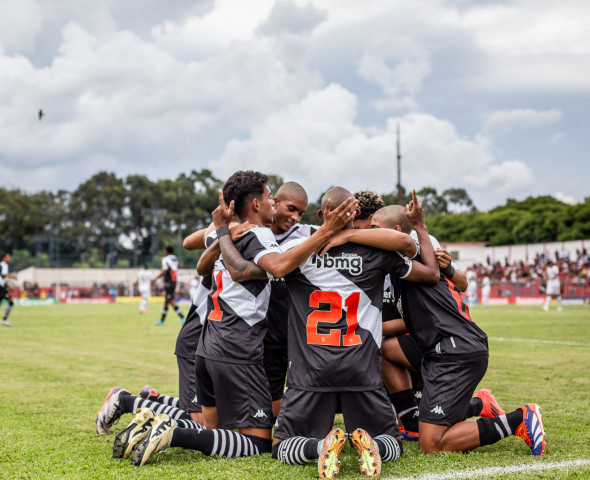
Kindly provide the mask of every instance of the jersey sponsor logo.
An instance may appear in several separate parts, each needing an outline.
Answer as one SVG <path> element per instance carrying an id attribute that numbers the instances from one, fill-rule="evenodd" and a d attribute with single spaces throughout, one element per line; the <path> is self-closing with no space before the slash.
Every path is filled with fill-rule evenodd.
<path id="1" fill-rule="evenodd" d="M 253 418 L 266 418 L 267 416 L 265 412 L 261 409 L 257 409 L 259 410 L 253 416 Z"/>
<path id="2" fill-rule="evenodd" d="M 445 415 L 443 409 L 439 406 L 438 405 L 436 406 L 429 412 L 434 413 L 440 415 Z"/>
<path id="3" fill-rule="evenodd" d="M 356 276 L 362 273 L 363 269 L 362 268 L 363 258 L 354 253 L 344 253 L 338 257 L 333 257 L 326 253 L 323 257 L 316 255 L 312 256 L 311 263 L 315 265 L 317 270 L 324 269 L 347 270 L 352 275 Z"/>

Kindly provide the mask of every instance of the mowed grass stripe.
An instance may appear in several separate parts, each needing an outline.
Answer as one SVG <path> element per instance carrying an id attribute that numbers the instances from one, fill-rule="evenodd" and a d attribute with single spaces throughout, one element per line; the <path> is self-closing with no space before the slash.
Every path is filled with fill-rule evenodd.
<path id="1" fill-rule="evenodd" d="M 114 478 L 237 479 L 317 479 L 317 464 L 301 467 L 284 465 L 268 456 L 239 459 L 209 458 L 197 452 L 175 449 L 156 456 L 142 468 L 133 467 L 130 462 L 111 458 L 112 436 L 99 436 L 94 433 L 94 418 L 110 386 L 121 385 L 135 394 L 146 382 L 168 395 L 177 395 L 177 366 L 173 352 L 179 327 L 176 317 L 170 314 L 164 328 L 151 325 L 159 317 L 159 308 L 151 307 L 151 316 L 139 316 L 136 305 L 59 305 L 47 307 L 16 307 L 11 315 L 13 329 L 0 329 L 0 419 L 0 478 Z M 424 456 L 414 444 L 405 444 L 402 459 L 383 466 L 382 478 L 415 476 L 511 466 L 532 465 L 588 459 L 590 439 L 590 417 L 583 412 L 590 411 L 590 374 L 590 349 L 544 343 L 498 342 L 490 340 L 490 367 L 480 387 L 490 388 L 503 407 L 509 410 L 531 401 L 541 404 L 547 437 L 547 449 L 542 459 L 533 459 L 523 440 L 512 438 L 465 454 L 453 453 Z M 541 312 L 531 307 L 477 307 L 472 310 L 474 320 L 492 337 L 532 338 L 541 340 L 590 343 L 590 310 L 585 307 L 565 307 L 563 312 Z M 509 478 L 590 478 L 590 466 L 542 471 L 519 471 Z M 338 479 L 360 478 L 357 458 L 352 448 L 347 444 L 342 455 L 342 468 Z M 111 430 L 119 433 L 130 421 L 132 415 L 126 415 Z M 344 427 L 340 414 L 335 421 L 337 426 Z"/>

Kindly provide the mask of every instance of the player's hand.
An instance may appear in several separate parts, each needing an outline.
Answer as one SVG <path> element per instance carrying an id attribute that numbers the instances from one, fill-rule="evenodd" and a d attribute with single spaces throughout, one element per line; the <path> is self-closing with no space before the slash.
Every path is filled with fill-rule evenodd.
<path id="1" fill-rule="evenodd" d="M 435 254 L 437 258 L 440 268 L 445 268 L 449 266 L 452 260 L 452 256 L 450 252 L 445 249 L 441 248 L 437 248 L 435 251 Z"/>
<path id="2" fill-rule="evenodd" d="M 224 199 L 222 190 L 219 190 L 219 205 L 212 213 L 212 218 L 216 229 L 225 226 L 229 225 L 234 215 L 234 210 L 235 202 L 232 200 L 230 203 L 229 208 L 226 204 Z"/>
<path id="3" fill-rule="evenodd" d="M 416 196 L 415 188 L 412 191 L 412 200 L 406 206 L 406 213 L 409 220 L 414 227 L 420 227 L 425 226 L 424 217 L 424 211 Z"/>
<path id="4" fill-rule="evenodd" d="M 322 256 L 328 252 L 331 248 L 337 246 L 342 245 L 348 242 L 348 236 L 349 232 L 345 230 L 340 231 L 335 233 L 328 241 L 328 242 L 318 249 L 313 255 L 318 255 Z"/>
<path id="5" fill-rule="evenodd" d="M 247 221 L 241 224 L 235 224 L 230 227 L 230 232 L 232 241 L 234 242 L 238 239 L 242 237 L 246 232 L 257 226 L 254 224 L 250 224 Z"/>
<path id="6" fill-rule="evenodd" d="M 331 205 L 331 200 L 329 199 L 323 213 L 324 222 L 323 226 L 329 233 L 333 234 L 339 231 L 347 224 L 354 219 L 358 208 L 358 201 L 353 198 L 349 198 L 336 208 L 332 210 Z"/>

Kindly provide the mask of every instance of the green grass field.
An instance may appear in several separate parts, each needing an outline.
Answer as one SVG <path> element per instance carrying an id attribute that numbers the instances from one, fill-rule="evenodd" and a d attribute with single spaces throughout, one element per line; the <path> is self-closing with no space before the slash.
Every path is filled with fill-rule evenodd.
<path id="1" fill-rule="evenodd" d="M 318 479 L 315 464 L 305 467 L 288 466 L 275 461 L 270 456 L 236 459 L 210 458 L 196 452 L 176 448 L 155 456 L 142 468 L 133 467 L 129 461 L 110 458 L 113 436 L 99 436 L 94 433 L 94 418 L 109 388 L 120 384 L 135 394 L 146 382 L 167 394 L 176 395 L 178 391 L 176 360 L 173 353 L 178 326 L 176 315 L 170 314 L 165 327 L 153 327 L 158 308 L 151 306 L 152 316 L 139 316 L 135 305 L 59 305 L 42 307 L 15 307 L 10 318 L 14 328 L 0 327 L 0 478 L 84 478 L 259 479 Z M 427 456 L 420 453 L 415 444 L 405 444 L 405 455 L 397 462 L 384 465 L 380 478 L 400 478 L 439 474 L 438 478 L 460 478 L 449 475 L 470 469 L 543 464 L 547 469 L 512 473 L 497 471 L 477 478 L 590 478 L 590 307 L 565 307 L 562 312 L 542 312 L 536 307 L 480 307 L 473 310 L 473 318 L 489 334 L 491 355 L 489 369 L 482 385 L 491 389 L 502 406 L 508 411 L 532 400 L 542 406 L 547 445 L 543 458 L 533 458 L 523 441 L 513 437 L 466 454 L 442 454 Z M 360 478 L 356 457 L 348 444 L 342 456 L 343 464 L 339 478 Z M 584 459 L 586 464 L 565 468 L 550 468 L 553 463 Z M 127 425 L 132 416 L 126 414 L 112 430 L 117 433 Z M 513 339 L 528 339 L 575 344 L 519 341 Z"/>

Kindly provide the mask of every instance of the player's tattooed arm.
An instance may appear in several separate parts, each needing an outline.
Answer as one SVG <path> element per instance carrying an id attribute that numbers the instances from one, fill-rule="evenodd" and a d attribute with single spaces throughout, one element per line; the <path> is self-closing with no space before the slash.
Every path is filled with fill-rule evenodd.
<path id="1" fill-rule="evenodd" d="M 237 282 L 256 279 L 267 279 L 267 275 L 265 271 L 254 263 L 250 261 L 245 260 L 238 250 L 234 246 L 233 242 L 242 236 L 249 230 L 256 226 L 246 223 L 233 226 L 230 229 L 230 235 L 224 235 L 213 243 L 201 256 L 197 265 L 197 272 L 201 275 L 205 275 L 211 272 L 220 254 L 223 254 L 223 261 L 232 279 Z"/>
<path id="2" fill-rule="evenodd" d="M 417 234 L 420 247 L 420 257 L 422 263 L 412 260 L 412 270 L 405 280 L 413 281 L 430 284 L 437 284 L 440 278 L 440 268 L 427 229 L 424 218 L 424 211 L 415 194 L 415 189 L 412 192 L 412 200 L 406 206 L 406 213 L 408 218 Z"/>
<path id="3" fill-rule="evenodd" d="M 227 235 L 219 238 L 219 243 L 223 257 L 223 261 L 232 279 L 237 282 L 248 280 L 261 279 L 269 279 L 266 271 L 251 261 L 245 260 L 232 241 Z"/>

